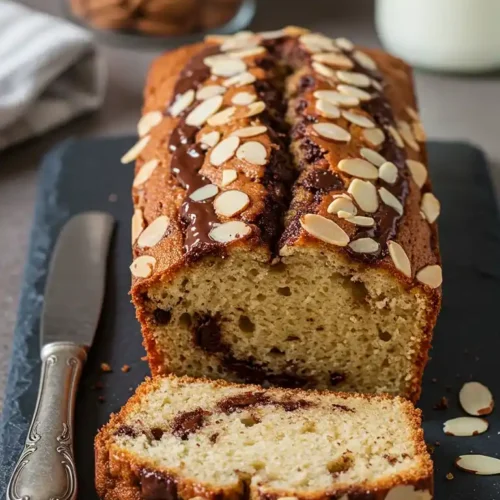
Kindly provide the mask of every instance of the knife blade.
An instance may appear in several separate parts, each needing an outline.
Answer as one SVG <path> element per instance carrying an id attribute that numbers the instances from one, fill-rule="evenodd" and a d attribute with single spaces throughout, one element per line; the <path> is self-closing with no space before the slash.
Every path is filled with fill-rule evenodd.
<path id="1" fill-rule="evenodd" d="M 40 332 L 42 368 L 37 402 L 23 451 L 13 471 L 7 489 L 7 500 L 23 498 L 46 500 L 57 498 L 61 500 L 75 500 L 77 495 L 76 469 L 73 454 L 73 414 L 78 384 L 88 348 L 92 343 L 99 319 L 105 290 L 106 261 L 114 223 L 112 216 L 106 213 L 94 211 L 80 214 L 70 219 L 62 229 L 53 252 L 45 290 Z"/>

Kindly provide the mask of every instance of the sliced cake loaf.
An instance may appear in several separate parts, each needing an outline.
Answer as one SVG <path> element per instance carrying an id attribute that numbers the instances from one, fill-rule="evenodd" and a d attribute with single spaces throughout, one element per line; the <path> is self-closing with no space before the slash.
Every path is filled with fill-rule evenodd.
<path id="1" fill-rule="evenodd" d="M 285 389 L 264 389 L 258 386 L 169 376 L 146 381 L 120 412 L 101 430 L 96 439 L 96 487 L 103 500 L 220 500 L 253 499 L 273 500 L 288 498 L 311 500 L 430 500 L 432 496 L 432 463 L 426 449 L 420 424 L 420 411 L 403 398 Z"/>

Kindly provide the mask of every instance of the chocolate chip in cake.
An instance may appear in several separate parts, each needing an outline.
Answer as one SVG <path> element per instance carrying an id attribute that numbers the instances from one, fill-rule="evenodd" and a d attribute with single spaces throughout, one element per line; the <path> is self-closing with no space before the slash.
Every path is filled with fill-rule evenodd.
<path id="1" fill-rule="evenodd" d="M 207 352 L 214 353 L 223 351 L 224 349 L 221 338 L 221 333 L 219 323 L 220 319 L 220 315 L 212 316 L 209 314 L 195 314 L 194 343 Z"/>
<path id="2" fill-rule="evenodd" d="M 344 373 L 338 372 L 331 372 L 330 375 L 330 385 L 335 386 L 345 381 L 346 377 Z"/>
<path id="3" fill-rule="evenodd" d="M 161 440 L 162 436 L 163 436 L 164 432 L 161 428 L 156 427 L 151 429 L 150 428 L 150 432 L 153 437 L 154 440 Z"/>
<path id="4" fill-rule="evenodd" d="M 167 325 L 170 323 L 172 316 L 171 310 L 170 309 L 166 310 L 160 308 L 156 308 L 153 312 L 153 317 L 156 324 L 163 325 Z"/>
<path id="5" fill-rule="evenodd" d="M 202 427 L 205 424 L 206 418 L 211 413 L 201 408 L 198 408 L 194 410 L 176 415 L 172 421 L 171 426 L 172 434 L 183 440 L 187 440 L 190 434 L 194 433 Z"/>

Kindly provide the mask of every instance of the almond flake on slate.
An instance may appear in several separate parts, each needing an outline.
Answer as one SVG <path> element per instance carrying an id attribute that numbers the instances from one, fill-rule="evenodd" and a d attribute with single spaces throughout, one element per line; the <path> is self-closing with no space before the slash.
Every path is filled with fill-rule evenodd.
<path id="1" fill-rule="evenodd" d="M 398 485 L 393 488 L 389 491 L 385 497 L 385 500 L 432 500 L 433 496 L 431 494 L 428 490 L 417 489 L 411 485 Z"/>
<path id="2" fill-rule="evenodd" d="M 362 216 L 353 216 L 345 217 L 341 216 L 341 218 L 345 219 L 346 221 L 355 225 L 361 226 L 364 227 L 373 227 L 375 223 L 375 221 L 372 217 Z"/>
<path id="3" fill-rule="evenodd" d="M 221 141 L 217 146 L 212 149 L 210 156 L 210 163 L 215 166 L 219 166 L 233 157 L 237 149 L 240 144 L 240 139 L 236 136 L 231 136 Z"/>
<path id="4" fill-rule="evenodd" d="M 383 131 L 379 128 L 374 128 L 372 129 L 367 129 L 362 131 L 363 136 L 365 140 L 373 146 L 377 146 L 381 145 L 384 141 L 385 139 L 385 135 Z"/>
<path id="5" fill-rule="evenodd" d="M 156 263 L 156 260 L 153 256 L 144 255 L 135 259 L 130 266 L 130 270 L 133 276 L 140 278 L 146 278 L 150 276 L 153 272 L 154 267 Z"/>
<path id="6" fill-rule="evenodd" d="M 417 141 L 421 142 L 425 142 L 427 138 L 425 130 L 421 122 L 417 121 L 412 124 L 412 126 L 413 134 Z"/>
<path id="7" fill-rule="evenodd" d="M 247 117 L 255 116 L 265 110 L 266 106 L 264 102 L 262 101 L 258 101 L 253 103 L 252 103 L 247 107 L 248 109 L 244 116 Z"/>
<path id="8" fill-rule="evenodd" d="M 208 184 L 197 189 L 192 193 L 189 196 L 190 199 L 196 202 L 204 201 L 213 197 L 216 196 L 219 190 L 217 186 L 213 184 Z"/>
<path id="9" fill-rule="evenodd" d="M 243 58 L 257 56 L 255 55 L 260 55 L 266 53 L 267 51 L 264 47 L 258 46 L 258 47 L 243 49 L 229 52 L 228 55 L 231 57 L 243 59 Z"/>
<path id="10" fill-rule="evenodd" d="M 139 137 L 142 137 L 149 133 L 151 129 L 158 125 L 163 119 L 163 114 L 159 111 L 151 111 L 142 116 L 138 123 L 137 128 Z"/>
<path id="11" fill-rule="evenodd" d="M 212 147 L 213 147 L 219 142 L 220 138 L 221 135 L 219 131 L 211 131 L 213 132 L 206 133 L 201 136 L 200 140 L 201 144 L 207 147 L 207 148 Z"/>
<path id="12" fill-rule="evenodd" d="M 357 98 L 361 101 L 368 101 L 372 99 L 372 95 L 363 90 L 353 86 L 345 84 L 339 84 L 337 87 L 338 91 L 346 95 L 352 96 Z"/>
<path id="13" fill-rule="evenodd" d="M 360 103 L 359 99 L 355 97 L 346 95 L 336 91 L 332 90 L 318 90 L 313 93 L 315 98 L 319 99 L 323 99 L 336 105 L 350 107 L 359 105 Z"/>
<path id="14" fill-rule="evenodd" d="M 254 141 L 248 141 L 241 145 L 236 152 L 236 156 L 241 160 L 243 160 L 255 165 L 265 165 L 267 161 L 267 153 L 266 149 L 260 142 Z"/>
<path id="15" fill-rule="evenodd" d="M 375 126 L 374 122 L 366 116 L 362 115 L 349 111 L 342 111 L 342 115 L 345 119 L 354 124 L 364 128 L 374 128 Z"/>
<path id="16" fill-rule="evenodd" d="M 319 53 L 312 56 L 313 61 L 330 66 L 335 68 L 350 69 L 354 66 L 353 62 L 347 57 L 341 54 L 337 53 Z"/>
<path id="17" fill-rule="evenodd" d="M 371 84 L 371 79 L 363 73 L 346 71 L 339 70 L 336 73 L 338 79 L 346 84 L 351 85 L 358 87 L 369 87 Z"/>
<path id="18" fill-rule="evenodd" d="M 335 74 L 334 70 L 323 64 L 316 61 L 312 63 L 312 67 L 314 71 L 320 75 L 325 77 L 328 78 L 332 78 L 336 75 Z"/>
<path id="19" fill-rule="evenodd" d="M 420 147 L 414 138 L 412 130 L 409 124 L 405 121 L 400 120 L 398 123 L 399 131 L 405 143 L 412 149 L 417 152 L 420 152 Z"/>
<path id="20" fill-rule="evenodd" d="M 425 267 L 418 271 L 416 275 L 416 279 L 420 282 L 432 288 L 438 288 L 442 283 L 442 268 L 438 265 L 430 265 Z"/>
<path id="21" fill-rule="evenodd" d="M 234 131 L 229 135 L 234 136 L 236 136 L 245 138 L 247 137 L 251 137 L 265 133 L 267 131 L 267 127 L 265 126 L 248 126 L 250 127 L 241 128 Z"/>
<path id="22" fill-rule="evenodd" d="M 433 223 L 438 219 L 440 212 L 440 203 L 437 199 L 432 193 L 428 192 L 423 195 L 421 203 L 421 209 L 429 223 Z"/>
<path id="23" fill-rule="evenodd" d="M 143 248 L 152 247 L 159 243 L 164 236 L 167 231 L 170 224 L 170 219 L 166 216 L 159 216 L 149 225 L 144 229 L 137 239 L 137 243 L 139 247 Z"/>
<path id="24" fill-rule="evenodd" d="M 416 121 L 420 121 L 420 117 L 416 110 L 413 108 L 409 106 L 408 106 L 405 108 L 408 115 L 411 119 Z"/>
<path id="25" fill-rule="evenodd" d="M 132 244 L 133 246 L 138 237 L 144 229 L 144 221 L 143 214 L 141 209 L 135 209 L 132 217 L 131 224 L 131 231 Z"/>
<path id="26" fill-rule="evenodd" d="M 389 191 L 385 187 L 379 188 L 379 193 L 380 197 L 384 203 L 394 209 L 399 215 L 403 215 L 403 206 L 399 200 Z"/>
<path id="27" fill-rule="evenodd" d="M 351 139 L 351 135 L 348 131 L 337 125 L 330 123 L 316 123 L 311 126 L 316 134 L 326 139 L 341 142 L 349 142 Z"/>
<path id="28" fill-rule="evenodd" d="M 391 125 L 387 127 L 387 129 L 392 137 L 397 146 L 401 148 L 404 148 L 404 143 L 402 138 L 398 131 Z"/>
<path id="29" fill-rule="evenodd" d="M 195 98 L 195 94 L 194 90 L 190 89 L 176 98 L 174 102 L 170 107 L 169 111 L 171 116 L 176 117 L 178 116 L 193 103 Z"/>
<path id="30" fill-rule="evenodd" d="M 411 174 L 414 181 L 420 189 L 424 185 L 427 179 L 427 174 L 428 176 L 427 170 L 424 164 L 418 161 L 414 160 L 407 159 L 406 162 Z"/>
<path id="31" fill-rule="evenodd" d="M 337 106 L 330 102 L 323 99 L 317 99 L 315 106 L 316 111 L 321 115 L 327 118 L 335 119 L 340 117 L 340 110 Z"/>
<path id="32" fill-rule="evenodd" d="M 152 174 L 154 170 L 155 170 L 159 163 L 159 159 L 153 159 L 145 163 L 144 163 L 135 177 L 133 183 L 133 187 L 137 187 L 147 181 Z"/>
<path id="33" fill-rule="evenodd" d="M 211 67 L 211 71 L 212 75 L 223 77 L 231 77 L 240 73 L 244 72 L 247 68 L 246 64 L 240 59 L 235 59 L 229 58 L 226 60 L 221 60 L 214 63 Z"/>
<path id="34" fill-rule="evenodd" d="M 349 242 L 349 237 L 345 231 L 333 221 L 322 216 L 314 214 L 306 214 L 301 218 L 300 222 L 303 229 L 313 236 L 325 242 L 339 246 L 346 246 Z"/>
<path id="35" fill-rule="evenodd" d="M 239 105 L 246 105 L 250 104 L 256 100 L 257 96 L 256 95 L 249 92 L 242 91 L 244 92 L 239 92 L 234 95 L 231 100 L 232 104 Z"/>
<path id="36" fill-rule="evenodd" d="M 384 157 L 374 150 L 373 150 L 369 148 L 362 147 L 360 150 L 360 154 L 363 158 L 367 160 L 376 166 L 379 167 L 384 163 L 387 161 Z"/>
<path id="37" fill-rule="evenodd" d="M 478 475 L 493 475 L 500 474 L 500 459 L 483 455 L 472 454 L 470 455 L 465 455 L 459 456 L 455 463 L 458 468 L 467 472 Z"/>
<path id="38" fill-rule="evenodd" d="M 489 389 L 479 382 L 467 382 L 462 387 L 459 394 L 459 400 L 464 411 L 470 415 L 477 416 L 489 415 L 493 411 L 494 405 L 493 397 Z"/>
<path id="39" fill-rule="evenodd" d="M 222 193 L 215 199 L 214 204 L 215 211 L 220 215 L 228 217 L 231 217 L 240 213 L 250 204 L 250 199 L 246 193 L 238 190 L 229 190 Z"/>
<path id="40" fill-rule="evenodd" d="M 197 90 L 196 97 L 197 100 L 205 100 L 215 96 L 224 94 L 227 90 L 226 87 L 219 85 L 208 85 Z"/>
<path id="41" fill-rule="evenodd" d="M 352 51 L 354 49 L 354 45 L 349 39 L 342 37 L 338 37 L 340 38 L 335 39 L 335 42 L 338 47 L 344 50 L 348 51 Z"/>
<path id="42" fill-rule="evenodd" d="M 207 119 L 207 123 L 211 126 L 218 126 L 223 125 L 229 122 L 233 116 L 237 108 L 231 106 L 213 115 Z"/>
<path id="43" fill-rule="evenodd" d="M 241 238 L 248 235 L 251 231 L 251 227 L 243 222 L 239 221 L 231 221 L 219 225 L 215 227 L 210 231 L 209 236 L 214 241 L 221 243 L 227 243 Z"/>
<path id="44" fill-rule="evenodd" d="M 222 178 L 221 185 L 224 187 L 230 184 L 236 180 L 237 178 L 237 171 L 233 169 L 226 169 L 222 171 Z"/>
<path id="45" fill-rule="evenodd" d="M 353 53 L 353 58 L 362 66 L 366 69 L 372 71 L 378 70 L 377 69 L 377 65 L 373 59 L 365 53 L 361 51 L 358 50 Z"/>
<path id="46" fill-rule="evenodd" d="M 411 264 L 409 259 L 405 251 L 402 246 L 398 243 L 394 241 L 388 241 L 387 244 L 389 253 L 396 268 L 403 273 L 406 277 L 411 277 Z"/>
<path id="47" fill-rule="evenodd" d="M 371 182 L 359 179 L 355 179 L 349 184 L 348 193 L 351 194 L 358 205 L 362 210 L 369 213 L 373 213 L 377 211 L 379 205 L 376 188 Z"/>
<path id="48" fill-rule="evenodd" d="M 337 166 L 341 171 L 353 176 L 358 177 L 365 179 L 370 179 L 374 180 L 378 178 L 379 173 L 376 167 L 371 163 L 363 159 L 354 158 L 352 159 L 344 159 L 339 162 Z"/>
<path id="49" fill-rule="evenodd" d="M 223 82 L 224 87 L 229 87 L 234 86 L 238 87 L 251 84 L 256 81 L 256 77 L 252 74 L 248 72 L 243 72 L 228 79 Z"/>
<path id="50" fill-rule="evenodd" d="M 136 160 L 142 151 L 146 146 L 150 139 L 149 135 L 143 137 L 122 156 L 121 161 L 122 164 L 126 164 Z"/>
<path id="51" fill-rule="evenodd" d="M 386 182 L 393 185 L 396 181 L 398 176 L 398 170 L 395 164 L 391 162 L 385 162 L 380 166 L 379 171 L 379 178 Z"/>
<path id="52" fill-rule="evenodd" d="M 205 100 L 196 106 L 187 116 L 185 121 L 187 125 L 197 127 L 201 127 L 205 123 L 207 119 L 218 111 L 222 104 L 224 98 L 220 95 L 210 98 Z"/>
<path id="53" fill-rule="evenodd" d="M 326 212 L 337 214 L 341 211 L 347 213 L 349 217 L 356 215 L 357 210 L 353 202 L 349 198 L 339 197 L 333 200 L 329 205 Z"/>
<path id="54" fill-rule="evenodd" d="M 359 253 L 373 253 L 378 251 L 380 247 L 379 243 L 371 238 L 359 238 L 350 242 L 349 246 L 354 252 Z M 348 220 L 350 219 L 345 219 Z"/>
<path id="55" fill-rule="evenodd" d="M 443 429 L 444 433 L 448 435 L 462 437 L 469 437 L 484 433 L 488 430 L 488 423 L 485 419 L 474 417 L 460 417 L 445 421 Z"/>

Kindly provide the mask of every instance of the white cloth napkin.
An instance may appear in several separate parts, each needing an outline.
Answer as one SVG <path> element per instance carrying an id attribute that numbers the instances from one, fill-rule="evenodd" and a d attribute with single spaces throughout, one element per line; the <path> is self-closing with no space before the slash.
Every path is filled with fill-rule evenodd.
<path id="1" fill-rule="evenodd" d="M 37 136 L 68 121 L 77 116 L 97 108 L 103 103 L 106 80 L 106 69 L 103 59 L 97 52 L 91 34 L 83 29 L 68 22 L 28 8 L 10 1 L 0 0 L 0 150 L 34 136 Z"/>

